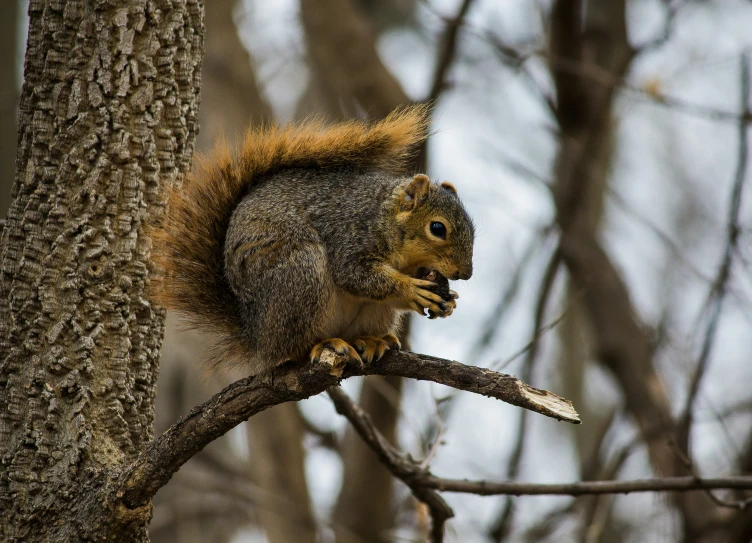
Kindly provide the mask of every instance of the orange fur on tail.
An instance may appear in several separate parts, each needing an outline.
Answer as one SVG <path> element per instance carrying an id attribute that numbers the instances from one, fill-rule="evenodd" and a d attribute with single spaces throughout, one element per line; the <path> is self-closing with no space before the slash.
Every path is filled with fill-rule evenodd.
<path id="1" fill-rule="evenodd" d="M 291 168 L 326 170 L 351 166 L 367 169 L 377 169 L 396 174 L 404 173 L 408 162 L 415 150 L 427 137 L 428 106 L 420 105 L 397 110 L 378 123 L 370 124 L 353 121 L 328 126 L 318 119 L 285 126 L 266 126 L 249 130 L 236 157 L 225 144 L 220 144 L 209 154 L 198 157 L 193 171 L 181 185 L 177 184 L 167 189 L 167 207 L 160 223 L 152 231 L 154 259 L 162 275 L 154 288 L 157 303 L 186 315 L 191 326 L 218 334 L 219 343 L 213 357 L 218 364 L 225 357 L 243 359 L 244 332 L 238 304 L 225 279 L 224 272 L 224 248 L 225 236 L 232 213 L 254 181 L 260 177 Z"/>

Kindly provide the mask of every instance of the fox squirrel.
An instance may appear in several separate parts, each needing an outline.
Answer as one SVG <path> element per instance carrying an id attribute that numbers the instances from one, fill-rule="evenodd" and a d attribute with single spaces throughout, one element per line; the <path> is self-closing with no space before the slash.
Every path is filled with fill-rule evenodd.
<path id="1" fill-rule="evenodd" d="M 167 211 L 152 234 L 156 264 L 165 272 L 155 291 L 158 303 L 186 314 L 191 326 L 217 333 L 219 340 L 211 356 L 214 367 L 228 360 L 242 363 L 255 374 L 289 360 L 316 360 L 327 346 L 359 363 L 375 361 L 389 348 L 400 348 L 395 334 L 400 311 L 428 309 L 430 318 L 450 316 L 456 304 L 457 293 L 449 290 L 447 279 L 470 279 L 475 227 L 450 183 L 432 183 L 426 175 L 404 176 L 407 161 L 427 136 L 427 106 L 416 106 L 394 111 L 385 120 L 371 125 L 353 121 L 326 127 L 320 120 L 280 127 L 264 127 L 249 131 L 237 158 L 222 144 L 211 155 L 197 159 L 197 167 L 181 186 L 169 187 Z"/>

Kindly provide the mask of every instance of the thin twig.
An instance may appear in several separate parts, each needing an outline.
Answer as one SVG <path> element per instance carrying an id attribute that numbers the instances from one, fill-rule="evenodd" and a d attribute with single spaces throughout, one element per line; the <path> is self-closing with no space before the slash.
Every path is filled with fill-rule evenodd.
<path id="1" fill-rule="evenodd" d="M 728 290 L 727 285 L 730 278 L 732 261 L 738 243 L 740 228 L 739 216 L 741 207 L 741 200 L 746 174 L 748 158 L 748 146 L 747 123 L 741 119 L 738 126 L 739 134 L 738 142 L 737 165 L 729 205 L 726 245 L 717 275 L 711 289 L 704 311 L 710 314 L 696 370 L 691 382 L 681 421 L 679 425 L 680 446 L 685 452 L 688 448 L 694 405 L 702 379 L 706 371 L 709 359 L 715 340 L 717 329 L 720 321 L 722 308 Z M 742 118 L 749 112 L 748 102 L 750 85 L 749 62 L 746 53 L 742 53 L 740 61 L 740 95 Z"/>
<path id="2" fill-rule="evenodd" d="M 444 444 L 444 437 L 446 433 L 446 427 L 439 411 L 438 401 L 434 404 L 436 405 L 435 421 L 437 429 L 435 437 L 430 445 L 426 454 L 420 464 L 421 469 L 428 469 L 428 468 L 438 452 L 439 448 Z"/>
<path id="3" fill-rule="evenodd" d="M 543 276 L 536 306 L 532 338 L 526 351 L 527 355 L 522 370 L 523 379 L 530 382 L 536 361 L 546 307 L 553 287 L 554 281 L 560 268 L 561 260 L 560 254 L 556 250 L 551 256 Z M 522 457 L 528 428 L 526 415 L 524 411 L 519 414 L 517 438 L 507 466 L 507 479 L 513 480 L 517 478 Z M 514 513 L 514 504 L 507 499 L 501 512 L 491 528 L 490 534 L 494 541 L 502 541 L 508 533 Z"/>
<path id="4" fill-rule="evenodd" d="M 336 431 L 320 428 L 304 415 L 300 412 L 300 418 L 304 431 L 314 437 L 317 441 L 319 445 L 327 449 L 335 451 L 339 451 L 340 447 L 337 441 L 337 435 Z"/>
<path id="5" fill-rule="evenodd" d="M 549 51 L 523 47 L 519 49 L 506 45 L 490 32 L 472 25 L 464 21 L 465 32 L 490 44 L 502 62 L 527 78 L 550 111 L 556 111 L 556 106 L 552 99 L 545 94 L 525 66 L 531 57 L 540 57 L 547 61 L 549 65 L 561 71 L 587 79 L 606 87 L 612 87 L 631 92 L 643 99 L 683 113 L 716 121 L 737 123 L 742 122 L 748 124 L 752 123 L 752 114 L 749 110 L 740 115 L 734 112 L 691 102 L 677 97 L 660 94 L 632 85 L 622 79 L 616 77 L 608 71 L 593 63 L 552 56 Z M 637 50 L 638 54 L 654 49 L 664 42 L 664 35 L 644 45 Z M 447 23 L 451 20 L 437 11 L 428 2 L 422 1 L 431 12 Z M 670 11 L 666 29 L 670 31 L 677 9 Z"/>
<path id="6" fill-rule="evenodd" d="M 613 409 L 608 413 L 594 441 L 594 445 L 589 457 L 581 457 L 581 471 L 583 480 L 599 480 L 615 478 L 629 454 L 629 447 L 623 447 L 612 461 L 607 462 L 605 456 L 601 451 L 607 449 L 607 438 L 616 421 L 617 410 Z M 607 522 L 609 518 L 613 503 L 613 495 L 608 495 L 603 499 L 599 496 L 593 496 L 583 502 L 583 521 L 580 539 L 586 543 L 596 541 Z"/>
<path id="7" fill-rule="evenodd" d="M 651 231 L 664 245 L 672 255 L 680 261 L 682 266 L 687 269 L 700 280 L 710 283 L 712 279 L 695 266 L 684 254 L 686 250 L 678 245 L 678 244 L 673 238 L 651 219 L 636 209 L 617 191 L 612 186 L 608 186 L 606 189 L 611 199 L 621 210 L 639 223 L 645 228 Z"/>
<path id="8" fill-rule="evenodd" d="M 653 39 L 640 46 L 637 51 L 638 54 L 642 54 L 654 51 L 659 48 L 667 42 L 671 36 L 678 11 L 685 5 L 685 0 L 679 0 L 673 2 L 669 1 L 666 10 L 666 19 L 661 34 Z"/>
<path id="9" fill-rule="evenodd" d="M 394 476 L 404 482 L 411 490 L 416 498 L 429 508 L 432 520 L 431 541 L 435 543 L 443 542 L 444 530 L 444 524 L 446 520 L 454 516 L 454 512 L 437 492 L 428 489 L 416 482 L 424 472 L 419 465 L 399 452 L 378 432 L 370 418 L 340 387 L 332 387 L 327 389 L 327 393 L 332 400 L 337 411 L 348 419 L 356 431 L 366 443 L 377 455 L 381 461 Z"/>
<path id="10" fill-rule="evenodd" d="M 447 21 L 438 51 L 438 55 L 431 89 L 426 100 L 432 103 L 436 101 L 446 86 L 446 76 L 456 56 L 459 31 L 462 26 L 473 0 L 463 0 L 461 5 L 455 17 Z"/>
<path id="11" fill-rule="evenodd" d="M 546 241 L 553 229 L 552 227 L 545 227 L 542 236 L 536 236 L 527 248 L 514 269 L 494 306 L 493 310 L 482 326 L 481 332 L 470 351 L 469 359 L 478 359 L 491 344 L 503 320 L 509 313 L 509 309 L 520 291 L 523 279 L 526 275 L 530 264 Z"/>
<path id="12" fill-rule="evenodd" d="M 501 371 L 506 368 L 523 355 L 530 352 L 534 345 L 539 341 L 540 337 L 557 327 L 567 315 L 572 306 L 568 306 L 556 317 L 536 330 L 534 336 L 528 343 L 515 353 L 505 360 L 498 363 L 491 364 L 489 368 Z"/>
<path id="13" fill-rule="evenodd" d="M 536 56 L 543 58 L 554 68 L 560 71 L 589 80 L 604 87 L 616 88 L 633 93 L 640 98 L 679 112 L 716 121 L 748 124 L 752 123 L 752 113 L 748 110 L 740 114 L 738 113 L 688 101 L 680 98 L 650 91 L 633 85 L 615 76 L 606 70 L 595 64 L 577 60 L 568 59 L 552 55 L 545 51 L 534 51 L 520 55 L 516 62 L 523 64 L 530 58 Z"/>
<path id="14" fill-rule="evenodd" d="M 712 489 L 704 489 L 706 495 L 717 505 L 721 507 L 725 507 L 740 510 L 745 510 L 752 502 L 752 496 L 743 500 L 733 501 L 725 500 L 715 495 L 711 490 Z M 670 438 L 669 443 L 680 461 L 692 475 L 696 480 L 700 480 L 701 478 L 692 461 L 687 454 L 684 453 L 676 442 Z"/>
<path id="15" fill-rule="evenodd" d="M 601 481 L 548 484 L 509 482 L 474 481 L 457 479 L 445 479 L 431 475 L 427 475 L 420 481 L 425 487 L 448 492 L 469 493 L 486 496 L 493 495 L 565 495 L 574 496 L 604 494 L 624 494 L 640 492 L 662 492 L 673 491 L 682 492 L 713 489 L 727 489 L 752 490 L 752 476 L 739 476 L 720 478 L 697 478 L 692 476 L 643 479 L 623 481 Z"/>

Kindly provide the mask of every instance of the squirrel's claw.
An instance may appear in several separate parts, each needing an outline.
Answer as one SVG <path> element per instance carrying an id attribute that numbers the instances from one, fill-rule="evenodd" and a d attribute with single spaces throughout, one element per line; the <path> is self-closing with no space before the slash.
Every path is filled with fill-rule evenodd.
<path id="1" fill-rule="evenodd" d="M 409 278 L 409 284 L 407 298 L 409 307 L 425 317 L 424 309 L 429 309 L 429 314 L 433 313 L 440 316 L 444 316 L 448 311 L 451 312 L 447 302 L 438 294 L 427 289 L 426 287 L 436 287 L 434 282 L 414 278 Z"/>
<path id="2" fill-rule="evenodd" d="M 422 316 L 426 316 L 425 311 L 423 306 L 414 301 L 410 301 L 412 302 L 409 302 L 410 308 L 418 313 Z"/>
<path id="3" fill-rule="evenodd" d="M 396 335 L 392 334 L 386 334 L 380 337 L 387 343 L 389 349 L 400 350 L 402 346 L 400 341 Z"/>
<path id="4" fill-rule="evenodd" d="M 431 292 L 420 289 L 413 300 L 413 302 L 420 306 L 422 314 L 422 308 L 427 308 L 429 311 L 442 316 L 450 310 L 448 302 L 444 301 L 441 297 Z"/>
<path id="5" fill-rule="evenodd" d="M 369 336 L 364 336 L 354 339 L 352 344 L 359 354 L 363 362 L 367 364 L 379 360 L 385 353 L 389 349 L 399 350 L 402 346 L 399 340 L 394 334 L 387 334 L 381 337 Z"/>
<path id="6" fill-rule="evenodd" d="M 363 362 L 367 364 L 380 359 L 391 346 L 384 338 L 372 336 L 363 336 L 355 339 L 352 343 L 353 345 L 360 355 Z"/>
<path id="7" fill-rule="evenodd" d="M 438 314 L 439 317 L 444 318 L 450 316 L 453 312 L 457 305 L 455 298 L 445 301 L 442 307 L 443 311 L 442 313 Z"/>
<path id="8" fill-rule="evenodd" d="M 347 357 L 347 363 L 353 363 L 360 367 L 364 366 L 361 357 L 354 347 L 342 339 L 338 338 L 330 338 L 320 342 L 313 347 L 310 353 L 310 359 L 312 363 L 318 363 L 324 350 L 329 349 L 340 355 Z"/>

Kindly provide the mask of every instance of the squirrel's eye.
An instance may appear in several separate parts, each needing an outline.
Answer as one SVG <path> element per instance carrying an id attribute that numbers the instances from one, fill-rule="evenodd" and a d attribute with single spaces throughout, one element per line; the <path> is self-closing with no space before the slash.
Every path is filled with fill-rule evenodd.
<path id="1" fill-rule="evenodd" d="M 430 230 L 431 234 L 442 239 L 446 239 L 446 226 L 442 223 L 437 221 L 433 221 L 430 225 Z"/>

